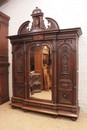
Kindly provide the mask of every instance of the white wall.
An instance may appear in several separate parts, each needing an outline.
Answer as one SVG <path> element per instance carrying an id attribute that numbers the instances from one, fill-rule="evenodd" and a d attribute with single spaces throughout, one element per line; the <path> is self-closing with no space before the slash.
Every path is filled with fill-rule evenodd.
<path id="1" fill-rule="evenodd" d="M 44 16 L 46 17 L 50 17 L 56 20 L 58 23 L 61 29 L 66 28 L 81 27 L 82 29 L 83 34 L 80 38 L 79 43 L 79 104 L 82 111 L 86 111 L 87 113 L 87 50 L 87 13 L 86 15 L 87 9 L 87 4 L 86 0 L 59 0 L 61 1 L 55 0 L 9 0 L 9 2 L 4 5 L 0 8 L 1 11 L 7 14 L 11 18 L 10 20 L 9 31 L 9 35 L 12 35 L 17 34 L 17 31 L 20 25 L 24 22 L 28 20 L 32 20 L 31 16 L 30 16 L 35 7 L 39 7 L 44 12 Z M 10 98 L 12 95 L 12 64 L 11 49 L 11 45 L 9 41 L 9 60 L 10 64 L 9 73 L 9 87 Z"/>

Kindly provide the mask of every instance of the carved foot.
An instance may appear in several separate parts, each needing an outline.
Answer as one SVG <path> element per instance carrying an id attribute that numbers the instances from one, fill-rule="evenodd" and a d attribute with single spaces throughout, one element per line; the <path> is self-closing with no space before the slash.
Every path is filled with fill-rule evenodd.
<path id="1" fill-rule="evenodd" d="M 59 117 L 56 115 L 51 116 L 54 118 L 55 118 Z"/>
<path id="2" fill-rule="evenodd" d="M 16 107 L 14 106 L 12 106 L 12 109 L 16 109 Z"/>
<path id="3" fill-rule="evenodd" d="M 76 121 L 77 119 L 77 117 L 71 117 L 72 122 L 73 121 Z"/>
<path id="4" fill-rule="evenodd" d="M 29 111 L 24 109 L 24 110 L 22 111 L 27 112 Z"/>

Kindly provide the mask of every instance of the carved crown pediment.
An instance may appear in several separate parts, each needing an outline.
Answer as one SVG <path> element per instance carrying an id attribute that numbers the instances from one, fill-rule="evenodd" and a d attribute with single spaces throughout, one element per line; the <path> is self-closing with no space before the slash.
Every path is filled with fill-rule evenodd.
<path id="1" fill-rule="evenodd" d="M 33 10 L 31 15 L 33 20 L 32 23 L 32 25 L 30 29 L 29 26 L 30 21 L 27 21 L 22 24 L 19 28 L 18 30 L 18 34 L 25 34 L 31 32 L 33 32 L 46 31 L 51 30 L 57 30 L 58 31 L 59 30 L 59 26 L 57 22 L 53 19 L 48 17 L 46 17 L 47 22 L 48 20 L 48 25 L 46 28 L 43 18 L 44 12 L 43 14 L 42 10 L 37 7 L 35 7 L 37 8 Z"/>

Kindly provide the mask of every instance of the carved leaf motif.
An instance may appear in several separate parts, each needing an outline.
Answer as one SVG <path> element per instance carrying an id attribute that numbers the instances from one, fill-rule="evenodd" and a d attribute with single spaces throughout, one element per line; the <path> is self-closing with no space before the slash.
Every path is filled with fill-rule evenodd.
<path id="1" fill-rule="evenodd" d="M 63 73 L 68 73 L 68 55 L 69 55 L 68 51 L 68 47 L 66 46 L 65 45 L 62 49 L 62 63 L 63 69 Z"/>
<path id="2" fill-rule="evenodd" d="M 14 46 L 14 68 L 15 76 L 16 84 L 19 85 L 24 85 L 24 45 L 23 44 L 19 45 L 20 44 Z"/>
<path id="3" fill-rule="evenodd" d="M 17 72 L 22 72 L 23 68 L 22 67 L 22 60 L 23 54 L 21 49 L 17 51 L 17 60 L 16 58 L 17 62 Z"/>

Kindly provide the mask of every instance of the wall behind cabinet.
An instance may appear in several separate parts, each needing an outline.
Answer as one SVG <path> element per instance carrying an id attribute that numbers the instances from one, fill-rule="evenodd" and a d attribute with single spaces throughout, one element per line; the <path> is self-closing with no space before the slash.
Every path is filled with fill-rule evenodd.
<path id="1" fill-rule="evenodd" d="M 9 0 L 9 2 L 4 5 L 0 8 L 2 12 L 6 13 L 7 15 L 11 17 L 9 29 L 9 35 L 13 35 L 17 34 L 17 31 L 22 22 L 29 20 L 32 21 L 30 14 L 32 14 L 32 11 L 36 6 L 42 9 L 45 15 L 45 17 L 48 16 L 55 19 L 59 24 L 61 29 L 63 28 L 76 27 L 81 27 L 83 34 L 80 38 L 79 43 L 79 102 L 81 110 L 87 112 L 87 19 L 86 15 L 87 9 L 87 4 L 86 0 L 65 0 L 58 1 L 58 0 L 38 0 L 34 1 L 36 0 Z M 10 90 L 9 88 L 10 94 L 10 98 L 12 95 L 12 89 L 11 91 L 12 85 L 12 65 L 11 48 L 11 44 L 9 44 L 9 59 L 10 65 L 9 72 L 10 70 L 9 79 Z"/>

